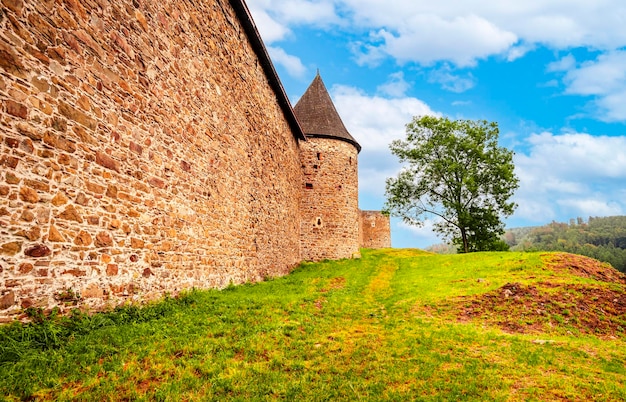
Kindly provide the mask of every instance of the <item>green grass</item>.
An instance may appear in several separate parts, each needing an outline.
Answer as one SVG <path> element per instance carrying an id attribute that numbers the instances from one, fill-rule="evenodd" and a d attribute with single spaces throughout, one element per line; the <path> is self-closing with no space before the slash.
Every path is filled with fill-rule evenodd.
<path id="1" fill-rule="evenodd" d="M 626 400 L 626 336 L 603 337 L 569 335 L 566 329 L 557 327 L 527 334 L 504 333 L 492 320 L 459 321 L 456 314 L 466 297 L 494 291 L 507 283 L 535 285 L 545 282 L 610 286 L 588 279 L 558 274 L 545 267 L 539 253 L 480 253 L 465 255 L 435 255 L 416 250 L 364 250 L 362 259 L 303 264 L 289 276 L 258 284 L 230 287 L 223 291 L 195 291 L 142 308 L 126 307 L 108 313 L 67 318 L 40 318 L 39 323 L 26 326 L 11 325 L 0 328 L 0 397 L 9 400 L 144 400 L 148 401 L 213 400 L 308 400 L 312 401 L 361 400 L 505 400 L 616 400 Z"/>

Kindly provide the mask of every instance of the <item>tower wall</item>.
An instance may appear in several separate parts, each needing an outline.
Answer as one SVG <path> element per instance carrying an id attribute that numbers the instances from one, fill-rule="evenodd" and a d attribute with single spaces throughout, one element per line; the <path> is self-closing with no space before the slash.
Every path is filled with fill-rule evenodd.
<path id="1" fill-rule="evenodd" d="M 360 232 L 361 238 L 360 243 L 361 247 L 377 249 L 382 248 L 391 248 L 390 218 L 379 211 L 360 211 Z"/>
<path id="2" fill-rule="evenodd" d="M 98 307 L 128 299 L 141 300 L 189 287 L 219 287 L 286 273 L 299 262 L 301 167 L 298 141 L 238 16 L 228 0 L 182 1 L 101 0 L 97 1 L 3 1 L 0 30 L 0 320 L 28 306 L 47 307 L 75 303 Z"/>
<path id="3" fill-rule="evenodd" d="M 340 259 L 360 256 L 359 251 L 358 173 L 357 150 L 352 144 L 340 140 L 313 137 L 301 144 L 301 157 L 303 172 L 301 207 L 301 255 L 304 260 Z"/>

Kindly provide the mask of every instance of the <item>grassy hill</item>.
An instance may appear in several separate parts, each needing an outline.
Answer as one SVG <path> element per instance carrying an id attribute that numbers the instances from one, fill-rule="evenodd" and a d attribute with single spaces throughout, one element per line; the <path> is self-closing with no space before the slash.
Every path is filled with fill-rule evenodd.
<path id="1" fill-rule="evenodd" d="M 440 255 L 407 249 L 403 250 L 363 250 L 363 259 L 304 264 L 288 276 L 259 284 L 231 287 L 223 291 L 196 291 L 140 309 L 131 306 L 108 313 L 62 319 L 38 318 L 40 323 L 27 326 L 10 325 L 0 329 L 0 392 L 6 399 L 69 400 L 385 400 L 626 400 L 626 278 L 616 270 L 585 257 L 559 253 L 487 253 Z"/>

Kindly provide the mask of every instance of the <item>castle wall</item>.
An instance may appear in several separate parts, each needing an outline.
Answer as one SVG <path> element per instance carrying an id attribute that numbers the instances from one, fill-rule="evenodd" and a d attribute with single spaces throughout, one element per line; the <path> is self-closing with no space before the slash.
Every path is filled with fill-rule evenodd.
<path id="1" fill-rule="evenodd" d="M 98 0 L 85 2 L 70 0 L 5 0 L 0 21 L 0 319 L 23 307 L 71 304 L 77 291 L 87 306 L 100 307 L 126 299 L 143 300 L 190 287 L 217 287 L 284 274 L 299 262 L 301 171 L 298 145 L 246 35 L 227 0 L 183 1 Z M 356 181 L 343 190 L 356 200 Z M 356 175 L 356 154 L 351 172 Z"/>
<path id="2" fill-rule="evenodd" d="M 360 211 L 360 234 L 361 238 L 360 243 L 361 247 L 366 248 L 378 249 L 391 247 L 391 240 L 390 219 L 388 215 L 384 215 L 379 211 Z"/>
<path id="3" fill-rule="evenodd" d="M 301 214 L 301 255 L 304 260 L 341 259 L 360 256 L 359 251 L 358 175 L 357 150 L 353 145 L 341 140 L 311 137 L 308 141 L 301 143 L 301 158 L 304 172 L 302 186 Z"/>

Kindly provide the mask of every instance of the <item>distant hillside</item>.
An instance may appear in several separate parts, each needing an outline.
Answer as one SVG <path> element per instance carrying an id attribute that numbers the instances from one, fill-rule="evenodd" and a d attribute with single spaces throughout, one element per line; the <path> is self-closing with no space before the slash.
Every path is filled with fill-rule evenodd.
<path id="1" fill-rule="evenodd" d="M 512 251 L 563 251 L 588 256 L 610 264 L 621 272 L 626 272 L 626 216 L 614 216 L 612 217 L 590 217 L 586 222 L 583 218 L 572 219 L 567 223 L 553 222 L 544 226 L 508 229 L 504 236 Z"/>

